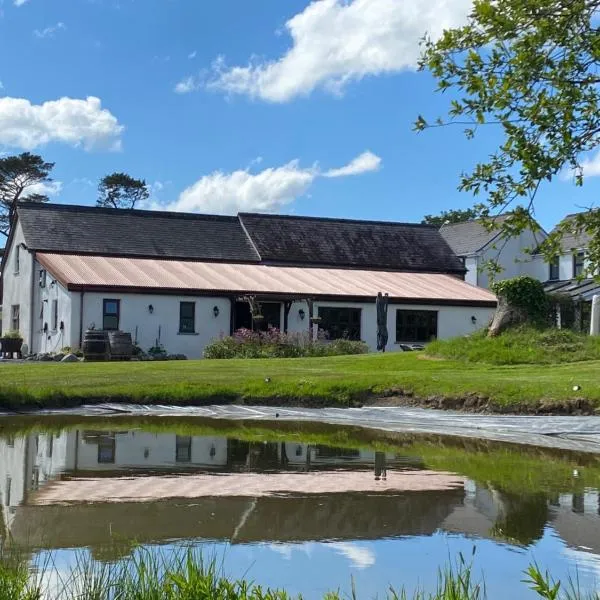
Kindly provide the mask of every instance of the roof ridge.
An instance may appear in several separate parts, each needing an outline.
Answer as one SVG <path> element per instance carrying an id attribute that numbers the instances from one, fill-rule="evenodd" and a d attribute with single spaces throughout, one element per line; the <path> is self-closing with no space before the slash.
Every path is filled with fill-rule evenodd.
<path id="1" fill-rule="evenodd" d="M 363 219 L 355 219 L 331 217 L 323 217 L 303 215 L 286 215 L 263 213 L 240 212 L 238 216 L 241 220 L 245 217 L 255 217 L 267 219 L 302 220 L 306 220 L 326 222 L 334 222 L 376 225 L 406 226 L 419 228 L 432 229 L 438 230 L 437 226 L 426 224 L 394 221 L 390 221 Z"/>
<path id="2" fill-rule="evenodd" d="M 161 217 L 181 219 L 221 221 L 239 221 L 238 216 L 234 215 L 223 215 L 196 213 L 139 209 L 119 209 L 113 208 L 82 205 L 62 204 L 21 201 L 18 205 L 17 211 L 24 209 L 44 210 L 48 210 L 70 212 L 86 212 L 111 215 L 118 214 L 125 214 L 144 217 Z"/>

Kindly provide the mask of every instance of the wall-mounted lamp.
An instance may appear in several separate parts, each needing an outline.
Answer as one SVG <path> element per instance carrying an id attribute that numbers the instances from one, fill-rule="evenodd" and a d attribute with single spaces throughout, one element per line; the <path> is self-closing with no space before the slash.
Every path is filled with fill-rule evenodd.
<path id="1" fill-rule="evenodd" d="M 52 280 L 50 283 L 50 287 L 53 288 L 56 284 L 57 283 L 56 280 Z"/>
<path id="2" fill-rule="evenodd" d="M 300 320 L 304 320 L 306 315 L 304 309 L 300 309 L 298 313 Z"/>
<path id="3" fill-rule="evenodd" d="M 475 325 L 476 325 L 477 321 L 477 317 L 476 316 L 472 316 L 471 319 L 472 324 Z"/>
<path id="4" fill-rule="evenodd" d="M 154 310 L 154 307 L 151 303 L 148 307 L 148 312 L 151 314 L 153 314 Z"/>
<path id="5" fill-rule="evenodd" d="M 219 307 L 215 305 L 213 308 L 213 313 L 215 318 L 219 317 L 220 311 Z"/>

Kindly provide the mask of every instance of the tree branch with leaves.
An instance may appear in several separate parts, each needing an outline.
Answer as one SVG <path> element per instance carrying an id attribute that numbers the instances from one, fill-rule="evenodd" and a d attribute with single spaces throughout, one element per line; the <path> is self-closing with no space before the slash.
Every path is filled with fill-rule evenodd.
<path id="1" fill-rule="evenodd" d="M 474 138 L 482 126 L 493 126 L 500 130 L 504 139 L 487 160 L 476 165 L 472 171 L 461 175 L 459 189 L 484 198 L 475 208 L 484 219 L 510 210 L 511 215 L 499 225 L 505 235 L 516 235 L 528 228 L 539 229 L 534 219 L 536 197 L 541 184 L 566 171 L 571 172 L 577 185 L 584 183 L 583 162 L 588 152 L 598 147 L 600 140 L 600 33 L 597 22 L 600 0 L 475 0 L 466 26 L 445 31 L 440 40 L 425 39 L 420 68 L 430 71 L 438 81 L 438 91 L 454 93 L 447 116 L 430 123 L 420 115 L 414 129 L 421 131 L 429 128 L 455 124 L 463 127 L 468 139 Z M 600 266 L 600 216 L 597 209 L 591 209 L 573 222 L 578 229 L 592 235 L 588 256 L 594 266 Z M 548 259 L 559 251 L 563 232 L 560 227 L 540 248 Z"/>

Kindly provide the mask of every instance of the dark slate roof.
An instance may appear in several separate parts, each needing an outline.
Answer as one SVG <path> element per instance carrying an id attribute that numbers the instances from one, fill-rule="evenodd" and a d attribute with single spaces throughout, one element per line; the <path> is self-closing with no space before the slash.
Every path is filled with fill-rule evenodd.
<path id="1" fill-rule="evenodd" d="M 460 256 L 475 254 L 481 250 L 499 236 L 500 232 L 497 228 L 490 231 L 486 229 L 480 220 L 473 220 L 460 223 L 444 225 L 440 228 L 440 233 L 456 254 Z M 495 223 L 500 224 L 509 215 L 504 215 L 496 218 Z"/>
<path id="2" fill-rule="evenodd" d="M 592 236 L 584 232 L 580 233 L 572 232 L 564 234 L 561 241 L 561 248 L 566 253 L 570 252 L 574 249 L 586 248 Z M 566 216 L 561 222 L 553 231 L 567 222 L 574 220 L 578 213 L 574 213 Z"/>
<path id="3" fill-rule="evenodd" d="M 464 266 L 441 236 L 437 228 L 426 225 L 304 217 L 250 214 L 238 215 L 263 261 L 272 264 L 293 264 L 414 271 L 456 273 L 464 273 Z"/>
<path id="4" fill-rule="evenodd" d="M 33 250 L 49 252 L 171 258 L 195 260 L 242 262 L 258 262 L 259 258 L 236 217 L 230 217 L 149 211 L 112 209 L 66 205 L 30 203 L 24 202 L 19 205 L 18 216 L 22 226 L 27 246 Z"/>

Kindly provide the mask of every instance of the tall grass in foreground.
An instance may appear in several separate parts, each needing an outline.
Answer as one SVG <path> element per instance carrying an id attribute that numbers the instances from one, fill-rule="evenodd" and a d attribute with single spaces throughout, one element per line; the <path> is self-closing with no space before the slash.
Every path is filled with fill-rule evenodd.
<path id="1" fill-rule="evenodd" d="M 49 562 L 30 571 L 26 563 L 0 549 L 0 600 L 291 600 L 291 596 L 283 590 L 264 589 L 249 580 L 229 580 L 219 568 L 216 561 L 205 562 L 200 551 L 184 550 L 170 554 L 156 554 L 144 549 L 136 549 L 128 560 L 117 563 L 101 563 L 81 554 L 71 570 L 63 574 Z M 411 595 L 404 589 L 390 589 L 387 596 L 388 600 L 484 600 L 488 598 L 484 583 L 473 578 L 473 567 L 459 554 L 459 560 L 438 571 L 437 585 L 434 592 L 418 590 Z M 600 600 L 600 593 L 584 593 L 579 590 L 579 582 L 573 580 L 563 589 L 560 582 L 554 582 L 550 576 L 541 572 L 537 565 L 531 565 L 522 583 L 532 589 L 544 600 Z M 348 596 L 335 592 L 324 594 L 324 600 L 346 600 Z M 350 600 L 357 600 L 358 595 L 353 585 Z"/>

